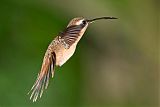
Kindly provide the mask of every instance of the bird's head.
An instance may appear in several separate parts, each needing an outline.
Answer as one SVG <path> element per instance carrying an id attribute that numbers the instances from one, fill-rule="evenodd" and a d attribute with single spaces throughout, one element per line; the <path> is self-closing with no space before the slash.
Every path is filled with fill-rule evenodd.
<path id="1" fill-rule="evenodd" d="M 74 26 L 79 25 L 77 26 L 81 25 L 83 27 L 81 28 L 88 27 L 89 24 L 96 21 L 96 20 L 107 19 L 118 19 L 115 17 L 100 17 L 92 19 L 86 19 L 82 17 L 77 17 L 79 18 L 73 18 L 69 23 L 67 27 L 72 26 Z"/>
<path id="2" fill-rule="evenodd" d="M 85 18 L 81 17 L 77 17 L 79 18 L 73 18 L 69 23 L 67 27 L 74 26 L 82 26 L 82 28 L 89 26 L 88 25 L 88 24 Z"/>

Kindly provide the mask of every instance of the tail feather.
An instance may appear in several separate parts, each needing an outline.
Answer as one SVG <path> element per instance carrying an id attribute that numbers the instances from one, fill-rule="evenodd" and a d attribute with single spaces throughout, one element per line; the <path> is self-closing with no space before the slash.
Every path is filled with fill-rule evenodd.
<path id="1" fill-rule="evenodd" d="M 28 94 L 31 92 L 31 93 L 30 99 L 34 99 L 33 100 L 34 103 L 37 99 L 39 95 L 40 99 L 43 93 L 44 89 L 47 89 L 49 82 L 50 77 L 51 79 L 51 75 L 53 78 L 54 74 L 55 62 L 56 60 L 55 53 L 47 55 L 46 54 L 43 60 L 43 62 L 40 73 L 39 73 L 35 82 Z"/>

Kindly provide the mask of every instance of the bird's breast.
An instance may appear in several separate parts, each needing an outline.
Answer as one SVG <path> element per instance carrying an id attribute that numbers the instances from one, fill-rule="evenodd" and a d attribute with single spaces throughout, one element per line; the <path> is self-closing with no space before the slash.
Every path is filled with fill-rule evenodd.
<path id="1" fill-rule="evenodd" d="M 64 48 L 64 46 L 63 46 L 59 49 L 57 49 L 55 53 L 56 53 L 56 65 L 58 66 L 62 66 L 74 53 L 76 48 L 76 44 L 74 44 L 68 49 Z"/>

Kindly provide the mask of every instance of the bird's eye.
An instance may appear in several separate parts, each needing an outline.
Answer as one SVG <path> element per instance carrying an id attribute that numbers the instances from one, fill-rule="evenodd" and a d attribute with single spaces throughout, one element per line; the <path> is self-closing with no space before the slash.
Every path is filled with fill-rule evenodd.
<path id="1" fill-rule="evenodd" d="M 82 22 L 83 25 L 86 25 L 87 22 L 84 20 Z"/>

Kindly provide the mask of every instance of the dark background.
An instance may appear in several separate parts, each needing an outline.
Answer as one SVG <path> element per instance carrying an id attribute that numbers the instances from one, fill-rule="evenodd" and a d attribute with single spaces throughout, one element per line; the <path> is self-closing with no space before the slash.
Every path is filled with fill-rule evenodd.
<path id="1" fill-rule="evenodd" d="M 151 0 L 1 0 L 0 3 L 0 78 L 0 107 L 78 107 L 158 107 L 158 28 L 158 2 Z M 27 94 L 34 82 L 40 69 L 43 57 L 44 54 L 48 45 L 56 35 L 65 28 L 70 20 L 75 17 L 80 17 L 82 16 L 86 18 L 93 18 L 101 16 L 114 16 L 120 18 L 117 20 L 108 20 L 98 21 L 90 25 L 78 45 L 76 52 L 70 60 L 61 67 L 56 67 L 55 77 L 51 79 L 48 89 L 44 93 L 41 99 L 40 99 L 35 103 L 29 100 L 29 96 Z"/>

